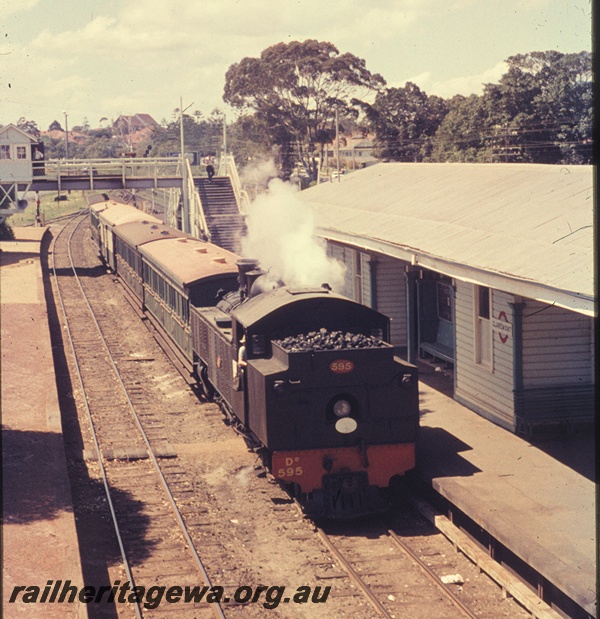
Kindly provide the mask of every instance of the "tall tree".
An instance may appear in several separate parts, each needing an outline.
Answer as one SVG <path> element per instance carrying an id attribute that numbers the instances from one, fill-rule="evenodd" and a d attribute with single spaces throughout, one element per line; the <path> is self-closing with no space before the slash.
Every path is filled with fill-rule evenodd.
<path id="1" fill-rule="evenodd" d="M 38 127 L 36 122 L 31 120 L 27 120 L 25 117 L 21 117 L 17 122 L 17 127 L 22 130 L 28 133 L 34 137 L 39 138 L 41 133 Z"/>
<path id="2" fill-rule="evenodd" d="M 238 165 L 246 165 L 246 162 L 256 159 L 262 159 L 269 158 L 272 154 L 271 150 L 273 144 L 270 138 L 270 132 L 264 121 L 260 120 L 256 114 L 241 114 L 228 128 L 228 136 L 227 136 L 229 147 L 234 154 Z"/>
<path id="3" fill-rule="evenodd" d="M 386 84 L 379 74 L 373 74 L 366 69 L 365 61 L 349 53 L 341 54 L 332 43 L 307 40 L 302 42 L 279 43 L 264 50 L 258 58 L 245 58 L 229 67 L 225 78 L 224 101 L 241 110 L 254 110 L 260 120 L 268 126 L 273 140 L 284 147 L 284 153 L 291 153 L 292 142 L 296 141 L 309 147 L 307 151 L 300 150 L 305 167 L 309 168 L 307 156 L 317 144 L 324 144 L 330 141 L 335 131 L 334 125 L 336 113 L 345 116 L 357 111 L 357 97 L 381 88 Z"/>
<path id="4" fill-rule="evenodd" d="M 467 97 L 458 94 L 447 102 L 448 111 L 435 134 L 433 141 L 434 146 L 431 156 L 431 161 L 466 162 L 478 162 L 491 161 L 492 153 L 492 147 L 488 140 L 491 130 L 488 110 L 482 97 L 474 94 Z"/>
<path id="5" fill-rule="evenodd" d="M 550 71 L 535 101 L 538 115 L 544 125 L 554 131 L 553 139 L 560 152 L 560 161 L 575 163 L 590 163 L 592 156 L 592 124 L 593 114 L 592 69 L 591 55 L 588 51 L 575 54 L 565 54 L 554 62 L 554 71 Z"/>
<path id="6" fill-rule="evenodd" d="M 516 55 L 507 59 L 508 69 L 497 84 L 485 84 L 483 96 L 456 97 L 449 102 L 450 110 L 436 133 L 432 160 L 443 161 L 479 161 L 590 164 L 592 155 L 592 78 L 591 55 L 587 52 L 564 54 L 555 50 Z"/>
<path id="7" fill-rule="evenodd" d="M 447 103 L 438 96 L 429 96 L 413 83 L 407 82 L 403 88 L 391 88 L 377 94 L 374 104 L 364 106 L 367 117 L 376 133 L 376 145 L 380 157 L 400 161 L 424 161 L 431 153 L 431 140 L 448 111 Z"/>

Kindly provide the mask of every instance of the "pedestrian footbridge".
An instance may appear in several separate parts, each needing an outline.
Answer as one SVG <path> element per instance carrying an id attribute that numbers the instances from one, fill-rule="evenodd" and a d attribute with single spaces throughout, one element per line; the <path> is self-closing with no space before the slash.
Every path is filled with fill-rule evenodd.
<path id="1" fill-rule="evenodd" d="M 94 190 L 111 189 L 141 189 L 182 187 L 181 161 L 180 157 L 164 157 L 143 159 L 131 158 L 71 160 L 49 160 L 41 167 L 33 169 L 30 191 Z"/>
<path id="2" fill-rule="evenodd" d="M 162 157 L 149 159 L 124 158 L 116 159 L 53 160 L 30 162 L 28 167 L 16 167 L 14 172 L 9 166 L 13 161 L 5 161 L 0 169 L 0 217 L 4 218 L 26 208 L 27 204 L 25 197 L 28 192 L 51 191 L 61 192 L 75 190 L 89 190 L 179 188 L 183 188 L 183 176 L 181 172 L 181 159 L 177 157 Z"/>
<path id="3" fill-rule="evenodd" d="M 74 190 L 93 191 L 170 189 L 170 196 L 165 221 L 193 235 L 213 242 L 232 251 L 239 251 L 239 241 L 245 232 L 245 214 L 249 200 L 241 187 L 233 155 L 223 155 L 221 159 L 217 175 L 211 181 L 200 176 L 194 176 L 188 160 L 183 161 L 178 157 L 99 159 L 29 161 L 21 162 L 14 160 L 4 161 L 0 169 L 0 222 L 9 216 L 25 209 L 28 203 L 26 197 L 29 192 L 53 191 L 59 194 Z"/>

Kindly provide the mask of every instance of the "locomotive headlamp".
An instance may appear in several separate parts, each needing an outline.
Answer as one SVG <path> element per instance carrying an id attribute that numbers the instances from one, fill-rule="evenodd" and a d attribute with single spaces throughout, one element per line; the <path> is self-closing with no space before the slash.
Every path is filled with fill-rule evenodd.
<path id="1" fill-rule="evenodd" d="M 334 403 L 333 407 L 333 411 L 336 416 L 340 418 L 347 417 L 351 412 L 351 405 L 347 400 L 341 399 Z"/>
<path id="2" fill-rule="evenodd" d="M 348 417 L 345 417 L 338 419 L 335 425 L 335 429 L 342 434 L 349 434 L 353 432 L 357 429 L 358 425 L 355 419 Z"/>

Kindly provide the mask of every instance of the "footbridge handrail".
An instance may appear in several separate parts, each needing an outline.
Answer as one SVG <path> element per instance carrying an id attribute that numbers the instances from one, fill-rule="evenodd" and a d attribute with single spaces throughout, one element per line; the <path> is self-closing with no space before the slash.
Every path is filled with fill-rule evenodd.
<path id="1" fill-rule="evenodd" d="M 34 177 L 43 175 L 46 179 L 53 178 L 58 179 L 64 176 L 87 176 L 94 177 L 107 175 L 114 176 L 120 176 L 124 179 L 133 177 L 154 178 L 177 175 L 177 168 L 180 158 L 176 157 L 156 157 L 152 158 L 80 159 L 48 159 L 44 165 L 43 174 L 34 174 Z"/>
<path id="2" fill-rule="evenodd" d="M 190 202 L 191 224 L 191 233 L 198 238 L 203 238 L 211 242 L 211 234 L 206 220 L 204 211 L 200 196 L 194 184 L 194 181 L 189 160 L 186 157 L 185 162 L 187 169 L 187 189 Z"/>
<path id="3" fill-rule="evenodd" d="M 218 175 L 221 176 L 229 176 L 231 180 L 232 185 L 239 209 L 242 214 L 247 214 L 250 201 L 248 194 L 242 187 L 237 168 L 234 156 L 231 154 L 222 154 L 220 161 Z"/>

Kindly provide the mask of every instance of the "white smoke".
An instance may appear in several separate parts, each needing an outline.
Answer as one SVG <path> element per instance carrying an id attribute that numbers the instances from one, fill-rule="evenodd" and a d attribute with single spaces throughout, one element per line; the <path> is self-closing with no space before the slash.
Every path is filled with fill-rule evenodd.
<path id="1" fill-rule="evenodd" d="M 258 159 L 250 162 L 240 171 L 240 179 L 243 186 L 254 189 L 254 193 L 258 193 L 258 189 L 267 185 L 269 180 L 275 178 L 278 174 L 276 166 L 272 159 Z"/>
<path id="2" fill-rule="evenodd" d="M 343 283 L 345 269 L 342 263 L 327 256 L 325 242 L 316 237 L 313 214 L 310 208 L 297 198 L 295 187 L 278 179 L 272 179 L 268 187 L 268 193 L 259 195 L 250 207 L 247 219 L 248 235 L 242 239 L 242 254 L 246 257 L 259 259 L 261 268 L 269 273 L 270 279 L 274 281 L 281 280 L 288 286 L 307 287 L 319 287 L 326 282 L 334 289 L 340 289 Z"/>

